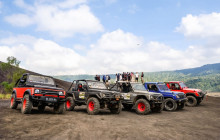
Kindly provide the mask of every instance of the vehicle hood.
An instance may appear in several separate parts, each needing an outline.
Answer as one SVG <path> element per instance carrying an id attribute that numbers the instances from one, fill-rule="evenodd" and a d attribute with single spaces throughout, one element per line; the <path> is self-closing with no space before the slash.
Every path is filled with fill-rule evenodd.
<path id="1" fill-rule="evenodd" d="M 117 93 L 120 94 L 120 92 L 114 91 L 110 91 L 106 89 L 107 90 L 103 89 L 88 89 L 91 91 L 102 92 L 106 93 L 113 94 Z"/>
<path id="2" fill-rule="evenodd" d="M 52 87 L 52 86 L 38 85 L 34 85 L 34 87 L 39 88 L 49 89 L 60 90 L 64 90 L 62 88 Z"/>
<path id="3" fill-rule="evenodd" d="M 197 92 L 201 92 L 201 90 L 199 89 L 188 88 L 184 88 L 183 90 L 188 91 Z"/>
<path id="4" fill-rule="evenodd" d="M 173 91 L 167 90 L 163 90 L 165 91 L 161 91 L 162 93 L 171 94 L 176 94 L 174 95 L 181 94 L 185 94 L 182 92 Z"/>
<path id="5" fill-rule="evenodd" d="M 147 91 L 142 91 L 138 90 L 140 91 L 135 91 L 135 93 L 143 93 L 152 95 L 156 96 L 155 95 L 161 96 L 160 95 L 162 96 L 162 94 L 160 93 L 151 92 L 146 90 Z"/>

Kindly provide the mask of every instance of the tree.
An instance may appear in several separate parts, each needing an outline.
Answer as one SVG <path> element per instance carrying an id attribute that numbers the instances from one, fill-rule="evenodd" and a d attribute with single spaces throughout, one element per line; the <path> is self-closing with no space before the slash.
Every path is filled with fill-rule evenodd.
<path id="1" fill-rule="evenodd" d="M 1 70 L 4 71 L 4 72 L 6 76 L 7 74 L 6 79 L 8 79 L 0 83 L 3 87 L 4 88 L 4 92 L 9 93 L 13 91 L 13 88 L 18 79 L 23 75 L 24 72 L 25 74 L 25 70 L 20 69 L 19 66 L 19 65 L 21 61 L 17 60 L 18 59 L 12 56 L 11 56 L 7 58 L 7 63 L 1 63 L 0 66 Z"/>
<path id="2" fill-rule="evenodd" d="M 7 63 L 14 66 L 19 67 L 19 65 L 21 61 L 17 60 L 18 59 L 12 56 L 9 57 L 7 57 Z"/>

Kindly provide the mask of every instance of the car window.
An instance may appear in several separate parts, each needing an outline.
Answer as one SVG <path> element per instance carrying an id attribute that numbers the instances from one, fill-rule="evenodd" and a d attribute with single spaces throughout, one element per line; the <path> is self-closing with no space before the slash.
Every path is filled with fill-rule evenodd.
<path id="1" fill-rule="evenodd" d="M 18 87 L 21 87 L 26 85 L 27 77 L 27 75 L 24 75 L 20 80 L 18 84 Z"/>

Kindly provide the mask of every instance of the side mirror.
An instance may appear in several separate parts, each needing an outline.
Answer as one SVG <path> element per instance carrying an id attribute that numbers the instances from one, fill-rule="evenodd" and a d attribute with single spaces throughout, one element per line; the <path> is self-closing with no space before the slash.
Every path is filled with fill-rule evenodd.
<path id="1" fill-rule="evenodd" d="M 26 81 L 22 79 L 21 78 L 20 82 L 23 83 Z"/>

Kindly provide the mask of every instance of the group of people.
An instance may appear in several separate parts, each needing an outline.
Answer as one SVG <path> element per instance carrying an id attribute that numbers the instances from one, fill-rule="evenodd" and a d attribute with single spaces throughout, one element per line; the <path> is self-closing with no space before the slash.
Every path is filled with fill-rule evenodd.
<path id="1" fill-rule="evenodd" d="M 103 75 L 102 80 L 104 83 L 110 82 L 111 78 L 110 75 Z M 95 78 L 95 80 L 100 81 L 101 80 L 100 75 L 96 75 Z"/>
<path id="2" fill-rule="evenodd" d="M 130 72 L 125 73 L 127 72 L 123 72 L 122 74 L 120 73 L 116 73 L 116 81 L 125 81 L 134 82 L 138 82 L 139 78 L 139 74 L 137 71 L 136 73 Z M 144 74 L 142 71 L 141 76 L 141 82 L 144 83 Z"/>
<path id="3" fill-rule="evenodd" d="M 123 72 L 122 74 L 120 73 L 116 73 L 116 81 L 125 81 L 134 82 L 138 82 L 139 78 L 139 74 L 137 71 L 136 73 L 132 72 Z M 106 83 L 110 82 L 111 78 L 110 75 L 104 75 L 102 76 L 102 80 L 105 84 Z M 144 83 L 144 74 L 142 71 L 140 78 L 141 76 L 141 82 Z M 95 78 L 95 80 L 100 81 L 101 81 L 100 75 L 96 75 Z"/>

